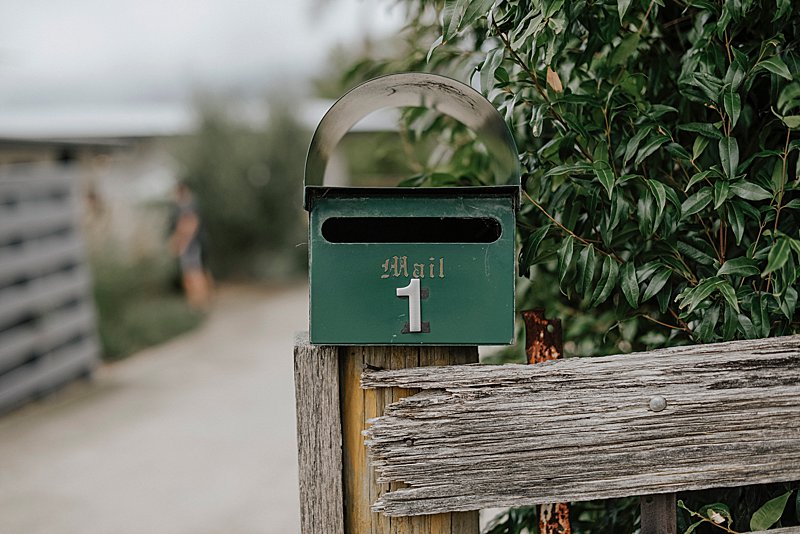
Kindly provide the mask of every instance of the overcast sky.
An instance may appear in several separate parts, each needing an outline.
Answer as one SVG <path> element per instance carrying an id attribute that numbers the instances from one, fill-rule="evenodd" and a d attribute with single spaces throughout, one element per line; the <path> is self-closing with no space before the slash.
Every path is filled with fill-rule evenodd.
<path id="1" fill-rule="evenodd" d="M 272 85 L 301 86 L 309 74 L 322 67 L 333 44 L 358 41 L 367 32 L 378 37 L 398 30 L 402 13 L 387 0 L 0 0 L 0 112 L 32 107 L 186 101 L 194 91 L 237 90 L 256 93 Z"/>

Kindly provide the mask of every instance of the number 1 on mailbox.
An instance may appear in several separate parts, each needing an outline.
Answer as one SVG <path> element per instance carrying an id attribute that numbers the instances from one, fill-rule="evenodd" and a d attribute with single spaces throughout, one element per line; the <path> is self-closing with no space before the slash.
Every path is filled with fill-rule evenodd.
<path id="1" fill-rule="evenodd" d="M 309 213 L 310 342 L 317 344 L 351 344 L 355 345 L 422 344 L 445 345 L 508 344 L 514 342 L 515 217 L 520 191 L 519 165 L 513 138 L 499 113 L 478 93 L 460 82 L 430 74 L 411 73 L 386 76 L 372 80 L 348 92 L 328 111 L 313 136 L 306 164 L 305 206 Z M 475 187 L 417 188 L 367 188 L 322 186 L 322 179 L 328 157 L 345 133 L 361 118 L 382 107 L 430 107 L 455 118 L 473 130 L 491 153 L 499 185 Z"/>

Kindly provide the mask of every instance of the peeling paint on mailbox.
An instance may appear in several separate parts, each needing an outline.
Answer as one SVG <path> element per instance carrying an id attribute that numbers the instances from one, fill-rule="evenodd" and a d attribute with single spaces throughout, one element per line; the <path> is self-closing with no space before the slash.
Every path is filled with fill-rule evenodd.
<path id="1" fill-rule="evenodd" d="M 388 76 L 372 80 L 348 93 L 333 106 L 316 130 L 306 165 L 306 208 L 309 212 L 310 341 L 315 344 L 408 345 L 510 344 L 514 342 L 515 218 L 520 192 L 518 162 L 512 136 L 497 112 L 479 93 L 456 81 L 434 75 L 413 73 Z M 320 186 L 328 154 L 354 123 L 375 109 L 412 105 L 434 107 L 473 128 L 487 147 L 498 150 L 500 185 L 479 187 L 424 188 L 362 188 Z"/>

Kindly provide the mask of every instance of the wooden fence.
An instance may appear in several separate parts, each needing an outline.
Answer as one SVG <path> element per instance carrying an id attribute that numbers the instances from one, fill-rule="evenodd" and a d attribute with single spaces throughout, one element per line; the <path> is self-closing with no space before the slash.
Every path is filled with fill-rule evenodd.
<path id="1" fill-rule="evenodd" d="M 16 165 L 0 168 L 0 412 L 6 411 L 28 400 L 45 394 L 74 378 L 89 374 L 96 363 L 98 351 L 89 273 L 85 264 L 83 243 L 80 236 L 73 176 L 62 167 Z"/>
<path id="2" fill-rule="evenodd" d="M 387 517 L 421 516 L 486 508 L 657 494 L 673 495 L 678 491 L 800 480 L 800 336 L 685 347 L 616 356 L 557 360 L 534 365 L 467 365 L 395 369 L 365 367 L 361 384 L 368 391 L 387 389 L 420 391 L 390 403 L 365 431 L 368 459 L 383 490 L 374 493 L 373 511 Z M 298 411 L 299 434 L 312 428 L 327 430 L 325 442 L 300 441 L 301 485 L 305 532 L 362 533 L 322 517 L 341 515 L 350 504 L 333 490 L 341 485 L 343 470 L 340 451 L 339 385 L 334 368 L 310 380 L 308 370 L 342 362 L 341 349 L 311 346 L 300 340 L 295 351 L 298 374 L 298 400 L 307 404 Z M 675 514 L 666 520 L 661 506 L 662 519 L 650 520 L 642 532 L 675 532 Z M 324 510 L 313 508 L 321 502 L 305 502 L 326 492 Z M 307 396 L 311 390 L 325 398 L 324 405 Z M 313 530 L 313 524 L 332 527 Z"/>

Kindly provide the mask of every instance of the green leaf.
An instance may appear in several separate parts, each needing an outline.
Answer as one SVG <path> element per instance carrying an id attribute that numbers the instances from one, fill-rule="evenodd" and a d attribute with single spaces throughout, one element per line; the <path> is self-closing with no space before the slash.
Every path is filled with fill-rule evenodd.
<path id="1" fill-rule="evenodd" d="M 718 209 L 727 200 L 730 190 L 730 182 L 722 180 L 718 180 L 714 185 L 714 209 Z"/>
<path id="2" fill-rule="evenodd" d="M 789 498 L 793 491 L 791 490 L 784 494 L 768 501 L 757 510 L 750 519 L 750 528 L 754 531 L 767 530 L 779 521 L 784 511 Z"/>
<path id="3" fill-rule="evenodd" d="M 714 305 L 703 311 L 700 323 L 696 328 L 694 332 L 700 342 L 705 343 L 711 342 L 713 340 L 715 328 L 720 316 L 720 304 L 714 304 Z"/>
<path id="4" fill-rule="evenodd" d="M 472 25 L 477 20 L 482 17 L 487 16 L 495 0 L 471 0 L 465 11 L 463 18 L 460 25 L 461 28 L 466 28 Z"/>
<path id="5" fill-rule="evenodd" d="M 714 258 L 696 247 L 689 244 L 683 241 L 679 240 L 676 245 L 677 249 L 683 254 L 702 265 L 711 265 L 715 262 Z"/>
<path id="6" fill-rule="evenodd" d="M 777 55 L 766 59 L 757 64 L 757 67 L 763 67 L 771 72 L 791 81 L 793 78 L 786 64 Z"/>
<path id="7" fill-rule="evenodd" d="M 678 130 L 691 131 L 710 138 L 719 139 L 723 138 L 722 132 L 712 124 L 702 123 L 688 123 L 677 126 Z"/>
<path id="8" fill-rule="evenodd" d="M 651 277 L 662 265 L 662 264 L 657 261 L 650 261 L 639 267 L 636 271 L 636 275 L 639 282 L 643 282 Z"/>
<path id="9" fill-rule="evenodd" d="M 554 16 L 562 7 L 564 3 L 564 0 L 546 0 L 543 4 L 543 13 L 546 18 L 550 18 Z"/>
<path id="10" fill-rule="evenodd" d="M 576 174 L 588 174 L 593 172 L 593 167 L 587 163 L 583 162 L 576 162 L 574 163 L 564 164 L 554 167 L 545 173 L 544 177 L 558 176 Z"/>
<path id="11" fill-rule="evenodd" d="M 574 244 L 573 238 L 569 235 L 563 242 L 558 253 L 558 261 L 559 283 L 561 286 L 564 282 L 572 261 Z"/>
<path id="12" fill-rule="evenodd" d="M 780 308 L 786 317 L 791 321 L 794 315 L 798 299 L 798 293 L 793 287 L 787 287 L 781 303 L 780 304 Z M 798 508 L 798 513 L 800 513 L 800 508 Z"/>
<path id="13" fill-rule="evenodd" d="M 759 333 L 759 337 L 768 337 L 771 329 L 771 325 L 767 308 L 767 299 L 763 294 L 758 294 L 751 302 L 751 319 L 756 330 Z"/>
<path id="14" fill-rule="evenodd" d="M 624 164 L 627 165 L 630 160 L 635 154 L 642 140 L 648 135 L 651 130 L 651 127 L 645 127 L 638 130 L 636 134 L 631 137 L 626 146 L 625 154 L 623 160 Z"/>
<path id="15" fill-rule="evenodd" d="M 736 175 L 736 171 L 739 163 L 739 151 L 737 139 L 733 137 L 724 137 L 719 142 L 719 152 L 723 170 L 726 176 L 730 179 L 734 179 Z"/>
<path id="16" fill-rule="evenodd" d="M 681 207 L 682 218 L 686 218 L 700 211 L 708 205 L 712 201 L 713 195 L 712 189 L 709 187 L 705 187 L 685 200 Z"/>
<path id="17" fill-rule="evenodd" d="M 782 268 L 789 258 L 791 251 L 791 246 L 790 241 L 786 238 L 779 238 L 772 247 L 769 252 L 767 266 L 762 275 L 763 277 Z"/>
<path id="18" fill-rule="evenodd" d="M 660 270 L 655 273 L 646 288 L 642 298 L 641 302 L 645 302 L 654 296 L 663 288 L 670 276 L 672 271 L 669 267 L 663 266 Z"/>
<path id="19" fill-rule="evenodd" d="M 636 270 L 633 262 L 628 261 L 623 266 L 621 276 L 621 288 L 624 295 L 631 308 L 636 309 L 638 305 L 639 293 L 639 286 L 636 275 Z"/>
<path id="20" fill-rule="evenodd" d="M 730 119 L 730 126 L 732 130 L 735 126 L 741 113 L 741 99 L 739 93 L 730 86 L 726 86 L 723 92 L 723 99 L 725 111 Z"/>
<path id="21" fill-rule="evenodd" d="M 617 282 L 619 268 L 617 262 L 609 256 L 606 256 L 603 262 L 600 280 L 596 287 L 592 297 L 590 306 L 595 307 L 603 303 L 609 297 Z"/>
<path id="22" fill-rule="evenodd" d="M 595 174 L 607 193 L 610 200 L 611 199 L 611 195 L 616 179 L 612 169 L 607 162 L 601 161 L 594 161 L 593 167 Z"/>
<path id="23" fill-rule="evenodd" d="M 746 55 L 744 60 L 734 52 L 734 61 L 732 61 L 723 80 L 725 84 L 730 84 L 730 87 L 737 92 L 741 83 L 745 79 L 747 68 L 744 64 L 746 61 Z"/>
<path id="24" fill-rule="evenodd" d="M 727 260 L 720 268 L 717 272 L 717 276 L 725 275 L 740 276 L 752 276 L 760 273 L 759 269 L 756 261 L 745 257 L 740 257 Z"/>
<path id="25" fill-rule="evenodd" d="M 528 239 L 526 245 L 523 249 L 520 259 L 520 272 L 527 272 L 537 254 L 540 245 L 546 236 L 552 225 L 548 224 L 541 227 L 531 234 Z"/>
<path id="26" fill-rule="evenodd" d="M 693 144 L 692 155 L 692 161 L 697 160 L 702 154 L 709 143 L 709 138 L 702 136 L 697 136 Z"/>
<path id="27" fill-rule="evenodd" d="M 792 115 L 790 116 L 786 116 L 782 117 L 782 120 L 787 127 L 791 129 L 795 129 L 800 128 L 800 115 Z"/>
<path id="28" fill-rule="evenodd" d="M 781 113 L 785 113 L 800 104 L 800 83 L 794 82 L 785 87 L 780 94 L 777 103 L 777 108 Z"/>
<path id="29" fill-rule="evenodd" d="M 504 54 L 504 49 L 501 47 L 495 49 L 488 53 L 480 69 L 481 90 L 486 94 L 489 92 L 494 85 L 494 76 L 495 72 L 503 60 Z"/>
<path id="30" fill-rule="evenodd" d="M 716 286 L 719 292 L 730 306 L 738 313 L 739 311 L 739 307 L 737 298 L 736 293 L 733 287 L 727 282 L 722 282 Z"/>
<path id="31" fill-rule="evenodd" d="M 457 34 L 469 0 L 445 0 L 444 6 L 442 12 L 442 32 L 443 42 L 447 42 Z"/>
<path id="32" fill-rule="evenodd" d="M 658 135 L 646 143 L 644 147 L 639 150 L 635 161 L 635 165 L 640 165 L 642 161 L 654 152 L 662 145 L 671 139 L 667 136 L 663 135 Z"/>
<path id="33" fill-rule="evenodd" d="M 772 21 L 774 22 L 779 20 L 785 16 L 791 9 L 792 0 L 777 0 L 777 9 L 773 17 Z M 800 508 L 798 508 L 799 514 L 800 512 Z"/>
<path id="34" fill-rule="evenodd" d="M 661 218 L 666 204 L 666 190 L 664 185 L 660 182 L 656 180 L 648 179 L 647 184 L 653 195 L 655 197 L 657 209 L 657 220 Z"/>
<path id="35" fill-rule="evenodd" d="M 725 308 L 725 316 L 724 318 L 722 336 L 725 341 L 731 340 L 735 337 L 737 329 L 739 323 L 737 314 L 733 309 L 726 305 Z"/>
<path id="36" fill-rule="evenodd" d="M 580 253 L 577 263 L 578 278 L 577 283 L 577 290 L 581 295 L 585 295 L 589 290 L 594 275 L 595 261 L 595 254 L 593 245 L 591 244 Z"/>
<path id="37" fill-rule="evenodd" d="M 639 32 L 634 32 L 625 37 L 621 41 L 613 50 L 609 57 L 609 64 L 612 66 L 621 65 L 627 62 L 628 59 L 638 47 L 640 40 L 640 36 Z"/>
<path id="38" fill-rule="evenodd" d="M 429 49 L 428 52 L 426 56 L 426 63 L 429 63 L 432 55 L 436 48 L 443 44 L 444 38 L 440 35 L 433 43 Z"/>
<path id="39" fill-rule="evenodd" d="M 739 325 L 742 327 L 742 331 L 747 339 L 757 339 L 759 336 L 751 321 L 747 316 L 740 314 L 738 318 Z"/>
<path id="40" fill-rule="evenodd" d="M 690 313 L 700 304 L 713 293 L 718 286 L 724 282 L 720 277 L 713 277 L 701 281 L 695 288 L 688 288 L 675 299 L 680 301 L 679 309 L 687 308 L 686 313 Z"/>
<path id="41" fill-rule="evenodd" d="M 772 194 L 763 188 L 751 182 L 748 182 L 741 180 L 731 184 L 730 189 L 735 195 L 748 200 L 757 201 L 772 198 Z"/>
<path id="42" fill-rule="evenodd" d="M 541 134 L 545 116 L 549 106 L 548 104 L 542 104 L 540 105 L 534 105 L 532 111 L 530 120 L 531 132 L 534 137 L 539 137 Z M 513 113 L 513 108 L 509 106 L 507 114 L 510 115 Z"/>
<path id="43" fill-rule="evenodd" d="M 683 146 L 677 143 L 672 142 L 667 144 L 665 148 L 670 155 L 677 159 L 682 159 L 687 161 L 691 161 L 692 159 L 691 155 L 688 152 Z"/>
<path id="44" fill-rule="evenodd" d="M 736 239 L 736 244 L 740 246 L 744 232 L 745 225 L 744 216 L 741 208 L 739 207 L 738 202 L 732 202 L 728 204 L 728 221 L 731 226 L 733 232 Z"/>
<path id="45" fill-rule="evenodd" d="M 623 24 L 623 19 L 631 3 L 631 0 L 617 0 L 617 6 L 620 24 Z"/>
<path id="46" fill-rule="evenodd" d="M 707 178 L 712 173 L 711 169 L 694 174 L 683 191 L 687 192 L 694 185 L 699 182 Z M 706 138 L 699 137 L 696 139 L 704 139 Z"/>

